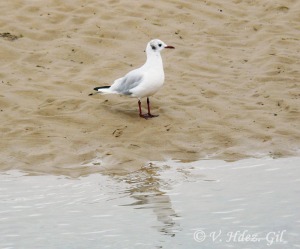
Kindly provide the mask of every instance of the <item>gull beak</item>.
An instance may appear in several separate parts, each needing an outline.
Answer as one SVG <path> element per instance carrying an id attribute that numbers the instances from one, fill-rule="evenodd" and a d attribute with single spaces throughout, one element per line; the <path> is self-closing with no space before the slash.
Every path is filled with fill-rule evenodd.
<path id="1" fill-rule="evenodd" d="M 164 47 L 170 49 L 175 49 L 175 47 L 167 45 L 167 46 Z"/>

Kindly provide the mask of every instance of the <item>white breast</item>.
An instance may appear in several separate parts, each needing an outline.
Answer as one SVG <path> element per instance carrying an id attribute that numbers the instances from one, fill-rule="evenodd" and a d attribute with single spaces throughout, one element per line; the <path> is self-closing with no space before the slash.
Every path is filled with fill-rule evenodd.
<path id="1" fill-rule="evenodd" d="M 140 98 L 152 96 L 154 94 L 163 86 L 164 80 L 164 72 L 162 67 L 160 71 L 152 69 L 144 73 L 144 77 L 142 83 L 136 87 L 131 90 L 132 94 L 133 97 L 137 97 Z"/>

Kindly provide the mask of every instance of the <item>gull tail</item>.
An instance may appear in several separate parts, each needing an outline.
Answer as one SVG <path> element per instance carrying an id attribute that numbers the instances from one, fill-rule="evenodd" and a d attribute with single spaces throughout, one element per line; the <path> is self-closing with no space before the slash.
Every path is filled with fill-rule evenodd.
<path id="1" fill-rule="evenodd" d="M 111 87 L 109 86 L 103 86 L 101 87 L 95 87 L 94 90 L 97 91 L 101 91 L 101 89 L 108 89 Z"/>
<path id="2" fill-rule="evenodd" d="M 94 89 L 96 92 L 89 94 L 89 96 L 99 93 L 105 93 L 103 94 L 108 93 L 114 93 L 110 90 L 110 86 L 103 86 L 101 87 L 95 87 Z"/>

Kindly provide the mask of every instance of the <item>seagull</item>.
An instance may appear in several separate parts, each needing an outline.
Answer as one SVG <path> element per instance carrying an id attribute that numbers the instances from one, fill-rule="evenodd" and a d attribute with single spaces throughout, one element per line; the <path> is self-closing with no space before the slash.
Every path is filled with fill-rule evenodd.
<path id="1" fill-rule="evenodd" d="M 154 39 L 149 42 L 146 47 L 146 52 L 147 58 L 145 64 L 139 68 L 133 70 L 129 72 L 124 76 L 114 81 L 114 83 L 110 86 L 106 86 L 96 87 L 93 89 L 97 92 L 89 94 L 93 95 L 97 93 L 108 94 L 116 94 L 125 95 L 138 98 L 139 116 L 146 119 L 151 118 L 159 116 L 151 114 L 150 109 L 150 102 L 149 97 L 156 93 L 163 85 L 165 76 L 164 77 L 164 72 L 162 59 L 160 53 L 164 48 L 171 49 L 175 48 L 166 44 L 162 41 L 158 39 Z M 142 97 L 147 97 L 147 104 L 148 110 L 147 114 L 142 114 L 141 101 Z"/>

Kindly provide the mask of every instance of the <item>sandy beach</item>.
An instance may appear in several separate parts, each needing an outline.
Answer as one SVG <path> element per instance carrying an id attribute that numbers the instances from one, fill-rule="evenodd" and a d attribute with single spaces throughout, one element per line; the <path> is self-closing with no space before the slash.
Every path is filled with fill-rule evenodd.
<path id="1" fill-rule="evenodd" d="M 0 59 L 1 63 L 0 78 L 1 91 L 0 96 L 0 170 L 17 169 L 32 172 L 77 176 L 98 172 L 130 172 L 138 169 L 152 161 L 174 160 L 191 161 L 209 158 L 233 161 L 249 157 L 281 157 L 300 155 L 300 116 L 299 112 L 300 80 L 300 2 L 295 0 L 261 1 L 257 0 L 247 1 L 234 0 L 225 2 L 220 0 L 204 1 L 103 1 L 55 1 L 14 0 L 1 2 L 0 31 Z M 153 113 L 160 114 L 158 118 L 147 120 L 139 118 L 136 99 L 127 97 L 103 95 L 88 96 L 95 86 L 108 85 L 129 71 L 144 64 L 146 56 L 144 51 L 148 40 L 158 38 L 177 49 L 162 52 L 165 70 L 165 86 L 151 98 Z M 143 100 L 144 109 L 147 103 Z"/>

